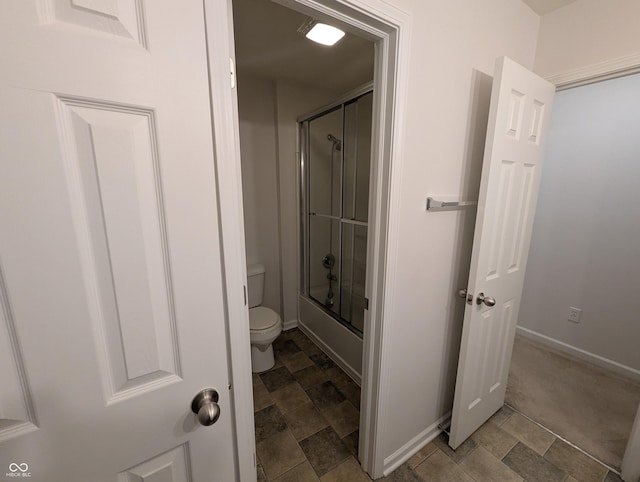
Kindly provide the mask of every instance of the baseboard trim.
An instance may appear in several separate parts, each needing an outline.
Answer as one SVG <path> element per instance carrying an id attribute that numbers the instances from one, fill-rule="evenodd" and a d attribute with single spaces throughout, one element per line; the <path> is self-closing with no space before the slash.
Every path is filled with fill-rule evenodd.
<path id="1" fill-rule="evenodd" d="M 300 320 L 298 326 L 303 333 L 340 367 L 346 374 L 356 382 L 358 386 L 361 386 L 362 379 L 360 374 L 328 345 L 325 343 Z"/>
<path id="2" fill-rule="evenodd" d="M 588 362 L 617 374 L 640 382 L 640 371 L 633 368 L 576 347 L 534 331 L 518 326 L 517 325 L 516 330 L 519 335 L 575 357 Z"/>
<path id="3" fill-rule="evenodd" d="M 442 431 L 439 427 L 441 424 L 451 417 L 451 410 L 439 419 L 417 435 L 384 460 L 383 475 L 387 476 L 410 458 L 416 453 L 430 442 L 439 436 Z"/>
<path id="4" fill-rule="evenodd" d="M 287 331 L 295 328 L 298 327 L 299 323 L 300 322 L 296 319 L 294 319 L 284 322 L 283 323 L 283 331 Z"/>

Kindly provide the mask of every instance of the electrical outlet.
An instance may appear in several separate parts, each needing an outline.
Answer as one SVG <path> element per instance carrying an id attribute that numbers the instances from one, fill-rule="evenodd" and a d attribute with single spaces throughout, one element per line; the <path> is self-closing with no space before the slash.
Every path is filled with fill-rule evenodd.
<path id="1" fill-rule="evenodd" d="M 570 307 L 569 309 L 569 313 L 568 320 L 572 322 L 579 323 L 580 321 L 581 314 L 582 310 L 578 308 L 574 307 Z"/>

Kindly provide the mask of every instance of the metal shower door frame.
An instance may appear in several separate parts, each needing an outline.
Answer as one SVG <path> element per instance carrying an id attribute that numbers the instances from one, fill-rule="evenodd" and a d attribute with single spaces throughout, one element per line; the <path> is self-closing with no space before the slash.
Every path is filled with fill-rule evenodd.
<path id="1" fill-rule="evenodd" d="M 342 218 L 344 199 L 344 161 L 346 140 L 344 135 L 345 129 L 345 116 L 346 106 L 355 102 L 360 98 L 373 92 L 373 82 L 369 82 L 347 93 L 335 101 L 298 117 L 298 145 L 299 191 L 300 227 L 299 231 L 300 241 L 299 245 L 301 266 L 300 273 L 300 291 L 306 297 L 312 300 L 323 310 L 338 322 L 361 337 L 364 333 L 353 327 L 352 323 L 343 319 L 341 315 L 342 309 L 337 313 L 329 309 L 312 296 L 310 292 L 310 258 L 309 254 L 310 248 L 309 234 L 310 226 L 309 220 L 310 210 L 310 173 L 309 169 L 310 151 L 310 122 L 340 109 L 342 116 L 342 147 L 341 151 L 340 216 L 326 215 L 320 217 L 332 220 L 339 221 L 340 267 L 337 283 L 337 289 L 340 293 L 340 303 L 342 303 L 342 278 L 343 224 L 366 226 L 368 231 L 368 222 L 346 219 Z M 367 234 L 367 244 L 370 238 Z"/>

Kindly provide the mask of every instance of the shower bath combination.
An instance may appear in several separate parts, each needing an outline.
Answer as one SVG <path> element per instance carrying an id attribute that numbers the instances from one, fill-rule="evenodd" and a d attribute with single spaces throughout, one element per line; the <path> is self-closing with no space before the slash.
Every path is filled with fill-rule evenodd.
<path id="1" fill-rule="evenodd" d="M 329 315 L 327 323 L 332 319 L 340 323 L 358 336 L 362 336 L 364 321 L 368 210 L 372 109 L 372 91 L 369 87 L 348 100 L 300 121 L 301 149 L 301 196 L 303 271 L 301 278 L 303 295 Z"/>

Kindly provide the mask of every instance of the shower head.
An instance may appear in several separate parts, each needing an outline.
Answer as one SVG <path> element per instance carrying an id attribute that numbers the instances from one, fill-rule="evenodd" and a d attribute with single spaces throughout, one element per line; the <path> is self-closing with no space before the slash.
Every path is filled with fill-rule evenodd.
<path id="1" fill-rule="evenodd" d="M 339 151 L 341 150 L 341 140 L 337 138 L 333 135 L 330 132 L 327 136 L 327 139 L 333 142 L 334 146 L 338 152 Z"/>

